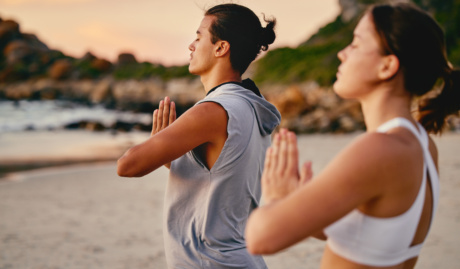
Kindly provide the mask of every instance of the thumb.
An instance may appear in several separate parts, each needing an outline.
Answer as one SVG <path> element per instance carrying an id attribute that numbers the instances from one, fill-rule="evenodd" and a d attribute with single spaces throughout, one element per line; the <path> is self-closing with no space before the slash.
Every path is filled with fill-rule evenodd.
<path id="1" fill-rule="evenodd" d="M 303 184 L 309 181 L 310 181 L 313 176 L 313 173 L 311 168 L 312 164 L 312 162 L 311 161 L 307 161 L 302 165 L 300 173 L 300 184 Z"/>

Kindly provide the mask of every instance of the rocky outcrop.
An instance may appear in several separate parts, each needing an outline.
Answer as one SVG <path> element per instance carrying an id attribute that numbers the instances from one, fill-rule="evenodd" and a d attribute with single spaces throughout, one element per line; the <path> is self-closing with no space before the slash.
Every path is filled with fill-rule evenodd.
<path id="1" fill-rule="evenodd" d="M 132 64 L 134 64 L 138 63 L 134 55 L 131 53 L 123 52 L 125 53 L 120 53 L 118 57 L 117 64 L 120 66 L 124 66 Z"/>
<path id="2" fill-rule="evenodd" d="M 98 80 L 85 79 L 79 80 L 58 80 L 47 78 L 11 83 L 0 83 L 0 97 L 12 100 L 19 100 L 26 99 L 30 100 L 55 99 L 76 101 L 91 105 L 103 105 L 109 108 L 150 113 L 157 108 L 159 103 L 165 96 L 169 96 L 176 104 L 178 114 L 182 113 L 204 97 L 204 90 L 199 78 L 189 79 L 185 78 L 166 81 L 158 79 L 132 80 L 116 80 L 108 76 Z M 278 86 L 276 90 L 271 90 L 264 94 L 267 100 L 273 103 L 281 113 L 282 117 L 281 127 L 285 127 L 300 133 L 325 132 L 350 132 L 364 128 L 359 104 L 349 101 L 343 101 L 331 89 L 321 88 L 316 83 L 305 83 L 291 86 Z M 127 131 L 135 128 L 148 130 L 149 126 L 144 126 L 139 123 L 131 123 L 117 122 L 115 126 L 108 126 L 104 128 L 119 129 Z M 66 128 L 83 128 L 93 130 L 99 130 L 104 129 L 100 124 L 92 122 L 78 122 L 71 124 Z"/>
<path id="3" fill-rule="evenodd" d="M 103 105 L 108 108 L 150 113 L 157 108 L 159 101 L 168 95 L 176 103 L 177 111 L 179 115 L 205 96 L 200 79 L 189 75 L 186 66 L 168 68 L 158 64 L 139 63 L 134 55 L 128 52 L 121 53 L 115 63 L 97 57 L 89 52 L 77 59 L 65 55 L 58 51 L 50 49 L 34 35 L 21 33 L 19 25 L 11 20 L 0 20 L 0 99 L 20 100 L 24 99 L 33 100 L 68 100 L 93 105 Z M 281 126 L 300 133 L 327 132 L 351 132 L 365 129 L 359 102 L 342 100 L 328 87 L 320 87 L 314 80 L 318 81 L 318 75 L 309 82 L 286 83 L 279 85 L 260 85 L 264 96 L 279 109 L 282 115 Z M 151 128 L 143 123 L 117 122 L 112 126 L 108 127 L 96 122 L 78 122 L 69 124 L 68 128 L 84 128 L 95 131 L 109 128 L 128 131 L 134 129 L 147 130 Z M 339 0 L 342 9 L 341 20 L 352 20 L 364 5 L 365 0 Z M 293 63 L 288 66 L 295 68 L 293 73 L 300 74 L 305 73 L 298 68 L 303 65 L 310 69 L 314 65 L 317 72 L 319 65 L 313 61 L 308 65 L 303 64 L 310 61 L 299 59 L 303 61 L 301 65 Z M 460 121 L 453 116 L 449 120 L 453 128 L 460 129 Z M 321 42 L 312 42 L 316 47 L 326 42 L 319 34 L 316 38 Z M 335 38 L 340 42 L 345 35 L 343 33 Z M 325 27 L 324 32 L 338 32 Z M 336 58 L 333 54 L 327 53 L 327 58 Z M 278 73 L 289 73 L 293 70 L 284 70 Z M 337 27 L 344 27 L 337 19 Z M 286 58 L 282 54 L 280 58 L 284 62 Z M 326 61 L 328 67 L 334 64 Z M 296 58 L 287 52 L 291 59 Z M 257 73 L 249 68 L 248 72 Z M 298 79 L 294 81 L 305 81 Z"/>
<path id="4" fill-rule="evenodd" d="M 361 10 L 358 4 L 358 0 L 339 0 L 339 4 L 341 8 L 341 17 L 343 22 L 348 22 L 350 21 L 358 15 L 361 11 Z"/>
<path id="5" fill-rule="evenodd" d="M 70 60 L 68 59 L 59 59 L 54 62 L 51 66 L 48 72 L 50 78 L 57 80 L 65 79 L 70 77 L 72 69 L 72 64 Z"/>
<path id="6" fill-rule="evenodd" d="M 29 100 L 53 99 L 70 100 L 90 104 L 101 104 L 111 108 L 123 110 L 129 110 L 141 112 L 151 112 L 165 96 L 170 96 L 182 110 L 186 109 L 204 97 L 204 91 L 198 79 L 179 79 L 167 81 L 167 82 L 157 79 L 133 80 L 115 80 L 110 75 L 101 79 L 95 80 L 88 79 L 74 80 L 57 80 L 50 78 L 45 78 L 21 82 L 7 83 L 0 83 L 0 97 L 11 100 L 20 100 L 24 99 Z"/>
<path id="7" fill-rule="evenodd" d="M 342 133 L 351 132 L 364 129 L 364 122 L 359 102 L 344 100 L 339 97 L 330 89 L 320 87 L 314 83 L 305 83 L 290 86 L 282 90 L 274 91 L 266 94 L 266 98 L 276 106 L 282 115 L 282 120 L 280 126 L 294 131 L 298 133 L 306 133 L 327 132 Z"/>

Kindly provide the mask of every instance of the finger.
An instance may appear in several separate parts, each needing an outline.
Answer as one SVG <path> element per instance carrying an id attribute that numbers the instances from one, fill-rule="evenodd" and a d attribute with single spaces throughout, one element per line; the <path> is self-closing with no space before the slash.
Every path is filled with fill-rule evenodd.
<path id="1" fill-rule="evenodd" d="M 296 174 L 298 177 L 298 151 L 296 137 L 294 133 L 290 132 L 286 133 L 287 139 L 286 138 L 287 145 L 287 152 L 286 169 L 288 169 L 289 170 L 291 174 Z"/>
<path id="2" fill-rule="evenodd" d="M 277 159 L 277 166 L 276 168 L 278 173 L 282 174 L 286 172 L 287 156 L 287 130 L 283 128 L 280 132 L 280 141 L 278 154 Z"/>
<path id="3" fill-rule="evenodd" d="M 169 119 L 170 105 L 170 101 L 169 97 L 165 97 L 164 102 L 163 119 L 162 118 L 163 123 L 162 125 L 162 129 L 166 128 L 169 124 Z"/>
<path id="4" fill-rule="evenodd" d="M 170 124 L 176 120 L 176 110 L 175 103 L 173 102 L 171 102 L 170 110 L 169 115 L 169 124 Z"/>
<path id="5" fill-rule="evenodd" d="M 165 101 L 161 100 L 159 106 L 157 118 L 157 125 L 156 127 L 158 131 L 162 129 L 161 128 L 163 124 L 163 114 L 164 106 L 164 102 Z"/>
<path id="6" fill-rule="evenodd" d="M 276 133 L 274 136 L 272 145 L 271 147 L 272 149 L 270 153 L 271 165 L 272 170 L 276 168 L 278 164 L 278 158 L 280 143 L 280 133 Z"/>
<path id="7" fill-rule="evenodd" d="M 157 123 L 158 109 L 155 109 L 153 113 L 152 120 L 152 135 L 156 133 L 157 131 L 156 126 L 157 128 Z"/>
<path id="8" fill-rule="evenodd" d="M 274 150 L 270 147 L 269 147 L 266 152 L 265 156 L 264 167 L 264 172 L 266 172 L 270 171 L 272 162 L 271 160 L 272 156 L 272 151 Z"/>
<path id="9" fill-rule="evenodd" d="M 313 176 L 312 167 L 311 169 L 312 163 L 311 161 L 306 161 L 302 166 L 301 170 L 301 174 L 300 183 L 302 184 L 307 182 L 311 180 Z"/>

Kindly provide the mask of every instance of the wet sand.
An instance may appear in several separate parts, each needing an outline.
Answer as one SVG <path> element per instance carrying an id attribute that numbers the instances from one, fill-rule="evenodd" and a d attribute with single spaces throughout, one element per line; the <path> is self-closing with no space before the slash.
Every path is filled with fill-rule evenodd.
<path id="1" fill-rule="evenodd" d="M 1 134 L 0 139 L 0 164 L 31 163 L 38 160 L 57 161 L 65 159 L 72 163 L 89 159 L 103 161 L 98 163 L 57 167 L 14 173 L 0 180 L 0 268 L 74 269 L 79 268 L 166 268 L 164 255 L 162 231 L 163 198 L 168 172 L 167 168 L 162 168 L 140 179 L 126 179 L 117 176 L 115 160 L 128 147 L 145 139 L 148 133 L 112 135 L 105 133 L 98 134 L 77 131 L 75 132 Z M 421 269 L 436 268 L 451 269 L 458 268 L 460 243 L 460 176 L 460 134 L 448 134 L 436 138 L 440 155 L 441 185 L 441 199 L 436 219 L 416 267 Z M 307 135 L 299 138 L 302 160 L 313 159 L 313 170 L 317 174 L 336 153 L 358 134 L 342 135 Z M 324 242 L 314 239 L 309 239 L 278 254 L 265 257 L 269 268 L 318 268 Z"/>

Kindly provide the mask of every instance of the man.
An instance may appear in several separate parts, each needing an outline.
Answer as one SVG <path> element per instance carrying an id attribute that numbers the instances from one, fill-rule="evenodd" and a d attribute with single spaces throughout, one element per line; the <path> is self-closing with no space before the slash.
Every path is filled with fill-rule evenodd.
<path id="1" fill-rule="evenodd" d="M 258 17 L 248 8 L 234 4 L 226 4 L 213 7 L 207 11 L 197 31 L 197 38 L 189 46 L 191 53 L 189 72 L 200 76 L 207 96 L 175 121 L 175 105 L 167 98 L 161 102 L 159 109 L 154 112 L 152 135 L 147 141 L 128 150 L 118 161 L 118 175 L 128 177 L 145 175 L 163 165 L 171 168 L 165 198 L 164 237 L 167 263 L 170 268 L 267 268 L 261 256 L 252 256 L 247 252 L 244 237 L 244 230 L 249 213 L 258 206 L 261 193 L 260 182 L 266 149 L 270 146 L 270 135 L 279 123 L 280 115 L 274 106 L 265 100 L 253 82 L 248 79 L 242 81 L 242 75 L 261 50 L 266 50 L 275 38 L 274 27 L 275 21 L 268 21 L 267 27 L 262 27 Z"/>

